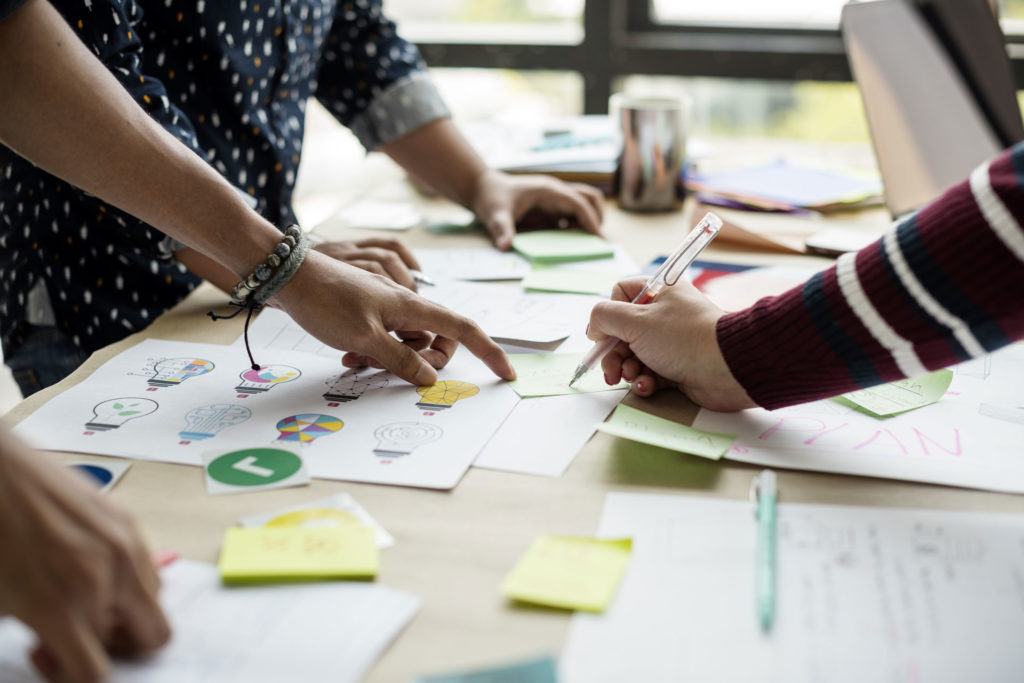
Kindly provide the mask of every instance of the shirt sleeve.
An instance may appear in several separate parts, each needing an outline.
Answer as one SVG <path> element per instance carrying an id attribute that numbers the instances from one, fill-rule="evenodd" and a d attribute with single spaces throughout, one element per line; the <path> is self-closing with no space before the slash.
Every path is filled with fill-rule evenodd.
<path id="1" fill-rule="evenodd" d="M 137 27 L 142 18 L 141 10 L 136 0 L 93 0 L 89 2 L 76 2 L 69 0 L 55 0 L 51 3 L 58 9 L 83 42 L 100 60 L 142 108 L 168 131 L 205 160 L 210 161 L 198 144 L 194 127 L 186 115 L 169 100 L 164 83 L 144 71 L 143 50 Z M 127 234 L 135 244 L 163 259 L 169 259 L 182 245 L 128 214 L 122 214 L 121 219 Z"/>
<path id="2" fill-rule="evenodd" d="M 1024 227 L 1024 146 L 1023 142 L 975 170 L 970 177 L 915 214 L 893 226 L 880 240 L 856 253 L 843 255 L 832 267 L 780 296 L 764 298 L 748 309 L 723 316 L 716 327 L 719 344 L 732 373 L 759 405 L 771 409 L 832 396 L 872 385 L 918 375 L 982 355 L 1024 337 Z"/>
<path id="3" fill-rule="evenodd" d="M 380 0 L 360 3 L 347 3 L 338 9 L 320 61 L 317 98 L 344 125 L 350 128 L 366 149 L 371 150 L 395 140 L 432 121 L 451 115 L 427 71 L 417 47 L 397 35 L 395 23 L 382 14 Z"/>

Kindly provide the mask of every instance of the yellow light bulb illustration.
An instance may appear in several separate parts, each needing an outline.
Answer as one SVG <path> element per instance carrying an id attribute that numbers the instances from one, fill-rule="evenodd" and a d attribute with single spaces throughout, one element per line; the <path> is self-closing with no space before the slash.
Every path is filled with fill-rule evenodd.
<path id="1" fill-rule="evenodd" d="M 479 387 L 471 383 L 454 380 L 439 381 L 431 386 L 422 386 L 417 388 L 417 393 L 421 396 L 421 400 L 417 403 L 418 407 L 427 411 L 434 411 L 448 409 L 458 401 L 476 395 L 479 391 Z"/>

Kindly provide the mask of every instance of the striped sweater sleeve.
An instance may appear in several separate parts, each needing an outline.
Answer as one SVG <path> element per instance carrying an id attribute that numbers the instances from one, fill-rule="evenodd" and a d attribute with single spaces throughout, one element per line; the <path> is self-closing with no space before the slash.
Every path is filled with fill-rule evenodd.
<path id="1" fill-rule="evenodd" d="M 964 181 L 918 212 L 894 225 L 881 239 L 858 252 L 842 256 L 834 266 L 780 296 L 763 298 L 750 308 L 723 316 L 716 327 L 720 348 L 734 376 L 758 405 L 771 409 L 832 396 L 852 390 L 917 375 L 987 353 L 1024 336 L 1024 142 L 978 168 Z"/>

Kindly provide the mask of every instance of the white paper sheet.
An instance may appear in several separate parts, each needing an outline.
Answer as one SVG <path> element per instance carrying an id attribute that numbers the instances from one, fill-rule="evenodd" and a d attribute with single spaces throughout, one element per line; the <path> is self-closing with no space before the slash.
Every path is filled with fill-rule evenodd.
<path id="1" fill-rule="evenodd" d="M 455 382 L 429 393 L 380 370 L 347 370 L 334 358 L 273 349 L 256 350 L 256 359 L 285 381 L 263 381 L 252 377 L 245 354 L 237 347 L 154 340 L 146 340 L 108 361 L 80 384 L 55 397 L 18 425 L 15 430 L 38 448 L 87 452 L 198 465 L 203 452 L 273 444 L 299 446 L 313 477 L 437 488 L 453 488 L 470 464 L 519 400 L 515 393 L 463 347 L 440 373 L 441 382 Z M 286 417 L 321 414 L 328 429 L 289 430 Z"/>
<path id="2" fill-rule="evenodd" d="M 754 409 L 732 414 L 701 410 L 693 424 L 695 428 L 738 435 L 726 458 L 776 467 L 847 473 L 1020 493 L 1024 493 L 1024 457 L 1020 454 L 1024 438 L 1024 424 L 1000 418 L 994 407 L 1010 408 L 1024 403 L 1024 345 L 1011 345 L 991 355 L 956 366 L 950 387 L 938 403 L 881 421 L 830 399 L 773 411 Z"/>
<path id="3" fill-rule="evenodd" d="M 515 280 L 522 279 L 531 269 L 530 262 L 515 252 L 504 252 L 493 249 L 415 249 L 413 252 L 421 267 L 422 272 L 433 279 L 450 280 L 485 281 Z"/>
<path id="4" fill-rule="evenodd" d="M 524 399 L 519 403 L 473 463 L 474 467 L 555 477 L 561 476 L 592 435 L 597 427 L 623 398 L 625 391 L 617 391 Z"/>
<path id="5" fill-rule="evenodd" d="M 267 586 L 223 587 L 215 566 L 180 560 L 163 571 L 162 602 L 171 621 L 174 634 L 171 642 L 145 663 L 117 663 L 109 680 L 113 683 L 277 683 L 283 681 L 358 681 L 419 610 L 419 599 L 410 594 L 374 584 L 355 582 L 338 582 Z M 39 682 L 25 655 L 35 637 L 19 623 L 9 618 L 0 620 L 0 680 L 9 683 Z"/>
<path id="6" fill-rule="evenodd" d="M 466 282 L 438 281 L 437 286 L 421 288 L 421 295 L 474 320 L 491 338 L 534 343 L 554 342 L 586 328 L 591 309 L 602 297 L 585 295 L 541 293 L 524 293 L 518 288 L 502 285 Z"/>
<path id="7" fill-rule="evenodd" d="M 370 527 L 374 530 L 375 543 L 380 548 L 392 547 L 395 543 L 394 537 L 370 515 L 368 511 L 347 493 L 339 493 L 331 496 L 310 501 L 263 513 L 248 516 L 239 520 L 239 525 L 246 527 L 260 527 L 270 523 L 303 526 L 328 526 L 348 519 L 340 515 L 346 515 L 357 522 Z M 338 513 L 337 517 L 328 513 Z"/>
<path id="8" fill-rule="evenodd" d="M 598 535 L 633 538 L 631 562 L 614 603 L 603 615 L 576 614 L 561 661 L 561 680 L 565 683 L 716 681 L 813 683 L 1020 681 L 1024 660 L 1024 516 L 1012 515 L 788 504 L 779 506 L 776 618 L 771 634 L 762 634 L 755 609 L 754 580 L 755 524 L 749 502 L 680 496 L 609 493 Z"/>

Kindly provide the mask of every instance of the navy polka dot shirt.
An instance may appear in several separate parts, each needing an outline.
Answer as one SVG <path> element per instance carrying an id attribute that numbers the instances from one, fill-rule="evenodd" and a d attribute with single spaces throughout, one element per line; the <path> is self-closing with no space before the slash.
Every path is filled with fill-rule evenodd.
<path id="1" fill-rule="evenodd" d="M 178 2 L 170 0 L 51 0 L 79 36 L 153 118 L 217 169 L 230 182 L 254 199 L 258 212 L 277 225 L 292 223 L 291 199 L 301 151 L 306 100 L 315 96 L 371 150 L 447 113 L 415 47 L 398 36 L 394 24 L 381 13 L 381 1 L 249 0 Z M 199 281 L 172 259 L 178 245 L 156 230 L 44 172 L 0 144 L 0 337 L 8 355 L 18 348 L 30 324 L 55 324 L 79 348 L 89 353 L 142 328 L 192 290 Z M 0 0 L 0 17 L 5 7 L 20 3 Z"/>

